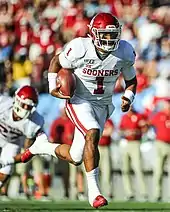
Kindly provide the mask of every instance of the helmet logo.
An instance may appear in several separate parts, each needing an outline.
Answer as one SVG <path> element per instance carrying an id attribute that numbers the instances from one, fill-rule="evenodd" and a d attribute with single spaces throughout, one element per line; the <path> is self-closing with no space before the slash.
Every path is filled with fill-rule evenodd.
<path id="1" fill-rule="evenodd" d="M 108 25 L 107 24 L 106 29 L 116 29 L 116 26 L 114 25 Z"/>

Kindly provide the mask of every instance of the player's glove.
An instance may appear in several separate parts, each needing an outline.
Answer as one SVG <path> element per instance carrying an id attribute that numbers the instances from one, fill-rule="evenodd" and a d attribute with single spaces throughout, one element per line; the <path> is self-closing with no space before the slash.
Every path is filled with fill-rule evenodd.
<path id="1" fill-rule="evenodd" d="M 121 108 L 122 112 L 126 112 L 130 109 L 131 103 L 131 101 L 127 98 L 124 96 L 121 97 L 122 101 Z"/>

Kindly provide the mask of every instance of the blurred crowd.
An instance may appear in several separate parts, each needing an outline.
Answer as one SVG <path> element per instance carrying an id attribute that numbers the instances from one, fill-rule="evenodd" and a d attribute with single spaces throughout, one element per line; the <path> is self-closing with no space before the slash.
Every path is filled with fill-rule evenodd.
<path id="1" fill-rule="evenodd" d="M 111 169 L 115 167 L 111 165 L 111 159 L 112 155 L 109 147 L 114 143 L 122 147 L 121 167 L 123 179 L 125 194 L 127 200 L 134 199 L 134 194 L 132 190 L 129 177 L 130 167 L 130 161 L 139 183 L 139 189 L 142 199 L 146 200 L 148 196 L 143 178 L 141 154 L 141 142 L 149 142 L 154 144 L 156 155 L 152 169 L 153 171 L 153 176 L 155 200 L 161 200 L 161 179 L 165 158 L 170 155 L 170 53 L 170 6 L 167 1 L 152 0 L 58 0 L 0 0 L 0 93 L 12 96 L 17 88 L 26 84 L 30 84 L 36 87 L 40 93 L 39 100 L 38 111 L 45 117 L 45 124 L 44 129 L 52 142 L 66 142 L 70 143 L 72 139 L 73 126 L 68 121 L 62 108 L 60 107 L 61 101 L 52 97 L 48 93 L 47 76 L 47 72 L 50 60 L 56 53 L 60 51 L 65 44 L 74 38 L 80 36 L 85 37 L 88 33 L 88 24 L 91 18 L 98 12 L 109 12 L 118 17 L 122 25 L 122 39 L 129 41 L 136 51 L 136 60 L 135 65 L 138 83 L 136 99 L 130 112 L 124 115 L 120 112 L 121 97 L 124 87 L 124 83 L 121 77 L 117 80 L 113 102 L 116 107 L 115 111 L 106 125 L 103 137 L 100 142 L 101 162 L 101 184 L 106 196 L 113 197 L 113 191 L 110 185 L 111 181 Z M 56 166 L 50 165 L 56 163 L 54 160 L 51 164 L 51 160 L 43 159 L 43 165 L 48 174 L 44 175 L 44 169 L 39 165 L 38 175 L 40 180 L 37 184 L 40 191 L 40 196 L 48 196 L 48 190 L 52 182 L 50 175 L 57 173 L 61 174 L 63 180 L 65 191 L 65 197 L 69 198 L 70 193 L 70 189 L 76 190 L 75 198 L 85 199 L 85 190 L 83 172 L 83 167 L 75 168 L 62 161 L 58 161 Z M 28 178 L 28 173 L 24 167 L 21 179 L 25 193 L 29 194 L 27 182 Z"/>

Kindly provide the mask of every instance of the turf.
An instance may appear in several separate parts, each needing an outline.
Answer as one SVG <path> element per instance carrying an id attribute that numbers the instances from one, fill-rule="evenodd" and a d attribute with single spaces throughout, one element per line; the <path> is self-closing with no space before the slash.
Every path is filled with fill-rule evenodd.
<path id="1" fill-rule="evenodd" d="M 117 212 L 144 212 L 142 211 L 156 212 L 161 211 L 170 212 L 170 203 L 146 203 L 128 202 L 130 203 L 124 202 L 113 202 L 109 203 L 109 205 L 104 207 L 100 209 L 95 209 L 91 208 L 87 202 L 73 201 L 60 201 L 50 202 L 30 201 L 10 201 L 8 202 L 0 202 L 0 212 L 67 212 L 65 211 L 72 212 L 89 212 L 94 211 L 99 212 L 97 211 L 112 212 L 110 211 Z"/>

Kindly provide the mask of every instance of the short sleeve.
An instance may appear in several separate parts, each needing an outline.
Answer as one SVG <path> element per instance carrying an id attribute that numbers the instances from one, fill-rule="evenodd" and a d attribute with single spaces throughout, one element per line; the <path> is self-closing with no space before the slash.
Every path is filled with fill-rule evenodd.
<path id="1" fill-rule="evenodd" d="M 30 139 L 31 139 L 35 138 L 39 130 L 43 128 L 44 122 L 44 118 L 35 111 L 32 117 L 30 118 L 32 119 L 29 119 L 25 126 L 25 136 Z"/>
<path id="2" fill-rule="evenodd" d="M 126 81 L 133 79 L 136 75 L 135 69 L 134 69 L 133 65 L 131 65 L 127 64 L 124 68 L 123 66 L 122 72 L 123 76 Z"/>
<path id="3" fill-rule="evenodd" d="M 82 41 L 81 38 L 76 38 L 74 39 L 67 44 L 66 45 L 61 53 L 60 52 L 59 59 L 60 63 L 63 68 L 67 68 L 70 69 L 78 67 L 77 66 L 77 60 L 78 60 L 85 55 L 85 49 Z"/>
<path id="4" fill-rule="evenodd" d="M 134 49 L 131 45 L 131 44 L 126 41 L 122 41 L 121 43 L 121 47 L 123 58 L 123 62 L 121 71 L 125 80 L 128 80 L 126 81 L 133 79 L 136 75 L 136 74 L 135 70 L 133 66 L 135 62 L 135 58 L 136 54 Z"/>

